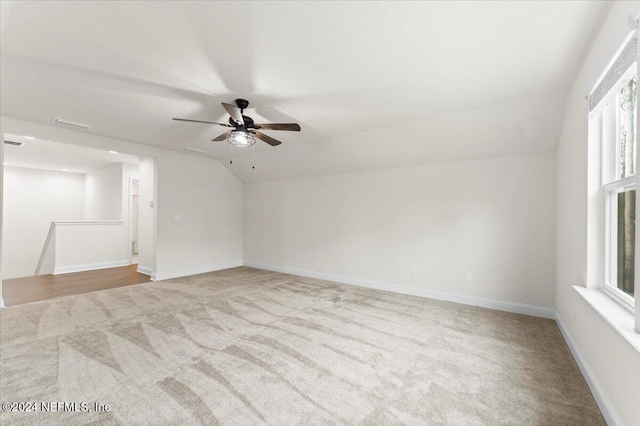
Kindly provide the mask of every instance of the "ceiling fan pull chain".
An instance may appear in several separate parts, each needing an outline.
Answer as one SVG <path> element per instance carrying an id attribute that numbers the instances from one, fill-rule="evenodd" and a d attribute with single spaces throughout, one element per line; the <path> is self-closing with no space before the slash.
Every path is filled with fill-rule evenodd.
<path id="1" fill-rule="evenodd" d="M 255 169 L 255 145 L 256 144 L 252 145 L 252 169 Z"/>
<path id="2" fill-rule="evenodd" d="M 230 145 L 230 164 L 233 164 L 232 160 L 233 152 L 233 146 L 232 144 L 228 144 Z"/>

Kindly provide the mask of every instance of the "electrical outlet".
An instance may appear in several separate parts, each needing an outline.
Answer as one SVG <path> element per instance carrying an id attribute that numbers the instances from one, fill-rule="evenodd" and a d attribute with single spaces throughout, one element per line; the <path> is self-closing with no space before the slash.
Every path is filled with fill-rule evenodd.
<path id="1" fill-rule="evenodd" d="M 471 272 L 467 272 L 466 275 L 466 281 L 468 282 L 472 282 L 473 280 L 473 276 Z"/>
<path id="2" fill-rule="evenodd" d="M 417 275 L 417 268 L 414 264 L 414 266 L 410 266 L 410 274 L 413 275 Z"/>
<path id="3" fill-rule="evenodd" d="M 181 215 L 179 214 L 174 214 L 173 217 L 173 221 L 177 222 L 181 221 Z"/>
<path id="4" fill-rule="evenodd" d="M 300 260 L 304 262 L 306 261 L 306 256 L 305 254 L 301 254 L 300 256 Z"/>

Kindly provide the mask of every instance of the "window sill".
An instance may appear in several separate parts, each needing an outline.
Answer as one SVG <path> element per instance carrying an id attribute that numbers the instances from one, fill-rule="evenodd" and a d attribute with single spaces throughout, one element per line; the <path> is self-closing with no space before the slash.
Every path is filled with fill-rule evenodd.
<path id="1" fill-rule="evenodd" d="M 634 328 L 635 324 L 634 314 L 633 314 L 608 296 L 601 289 L 589 289 L 579 286 L 572 286 L 585 300 L 591 306 L 626 340 L 640 353 L 640 334 L 636 332 Z"/>

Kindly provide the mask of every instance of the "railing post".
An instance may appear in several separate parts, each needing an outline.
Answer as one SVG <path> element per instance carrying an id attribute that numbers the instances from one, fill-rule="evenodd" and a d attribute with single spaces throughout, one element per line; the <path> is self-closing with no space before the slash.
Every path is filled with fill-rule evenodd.
<path id="1" fill-rule="evenodd" d="M 55 222 L 52 221 L 49 229 L 47 237 L 45 241 L 43 249 L 34 274 L 35 276 L 39 275 L 40 269 L 42 265 L 48 247 L 55 228 Z"/>

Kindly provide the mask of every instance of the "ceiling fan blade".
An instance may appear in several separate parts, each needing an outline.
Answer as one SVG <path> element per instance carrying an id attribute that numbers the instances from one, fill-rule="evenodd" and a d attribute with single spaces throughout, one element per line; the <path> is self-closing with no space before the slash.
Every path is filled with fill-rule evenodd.
<path id="1" fill-rule="evenodd" d="M 222 103 L 223 106 L 228 113 L 235 122 L 239 124 L 244 125 L 244 120 L 242 116 L 241 109 L 236 106 L 230 104 L 224 103 Z"/>
<path id="2" fill-rule="evenodd" d="M 233 131 L 232 132 L 231 130 L 224 133 L 213 139 L 211 140 L 214 141 L 222 141 L 226 139 Z"/>
<path id="3" fill-rule="evenodd" d="M 219 123 L 215 122 L 206 121 L 187 119 L 178 118 L 174 118 L 172 119 L 178 121 L 193 122 L 209 124 L 214 124 L 226 127 L 233 127 L 228 124 Z"/>
<path id="4" fill-rule="evenodd" d="M 281 142 L 265 134 L 258 132 L 252 132 L 255 136 L 257 138 L 271 145 L 272 146 L 276 146 L 281 144 Z"/>
<path id="5" fill-rule="evenodd" d="M 266 124 L 254 124 L 259 128 L 265 130 L 274 130 L 295 131 L 300 131 L 301 129 L 299 124 L 295 123 L 270 123 Z"/>

